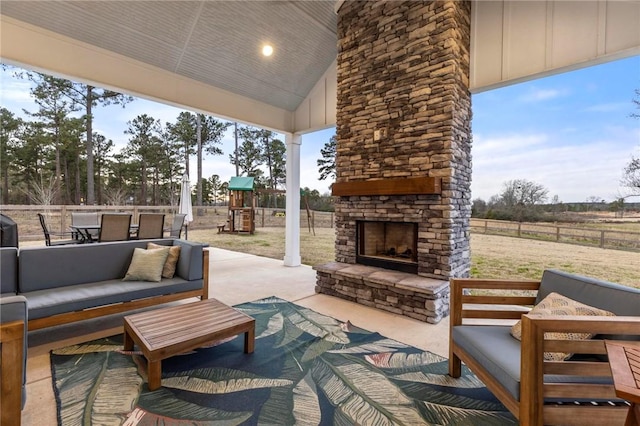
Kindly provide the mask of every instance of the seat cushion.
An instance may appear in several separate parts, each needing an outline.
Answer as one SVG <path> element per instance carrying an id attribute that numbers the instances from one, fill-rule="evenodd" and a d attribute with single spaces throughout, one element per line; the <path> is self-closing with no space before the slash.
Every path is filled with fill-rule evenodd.
<path id="1" fill-rule="evenodd" d="M 29 319 L 33 319 L 116 303 L 125 302 L 148 297 L 179 293 L 179 292 L 202 289 L 203 279 L 187 281 L 177 277 L 172 279 L 165 279 L 158 283 L 152 283 L 145 281 L 123 281 L 119 279 L 68 286 L 47 290 L 40 290 L 22 294 L 28 300 L 29 311 Z"/>
<path id="2" fill-rule="evenodd" d="M 510 335 L 510 326 L 500 326 L 461 325 L 452 328 L 452 340 L 474 359 L 512 395 L 519 400 L 520 390 L 520 342 Z"/>

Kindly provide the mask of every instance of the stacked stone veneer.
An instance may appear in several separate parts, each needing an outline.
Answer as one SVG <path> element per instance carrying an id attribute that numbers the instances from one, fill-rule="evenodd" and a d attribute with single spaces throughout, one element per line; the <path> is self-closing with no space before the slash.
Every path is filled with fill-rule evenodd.
<path id="1" fill-rule="evenodd" d="M 470 267 L 469 236 L 471 165 L 471 107 L 469 90 L 470 3 L 466 1 L 349 1 L 343 3 L 338 13 L 337 110 L 337 149 L 336 162 L 337 182 L 428 176 L 442 178 L 442 190 L 440 194 L 341 197 L 336 203 L 336 262 L 351 264 L 356 262 L 356 220 L 392 220 L 418 223 L 418 275 L 440 280 L 468 276 Z M 379 131 L 379 138 L 374 138 L 374 131 Z"/>
<path id="2" fill-rule="evenodd" d="M 418 275 L 363 265 L 355 265 L 336 262 L 315 266 L 317 273 L 317 285 L 316 290 L 321 293 L 339 297 L 362 304 L 431 323 L 437 323 L 445 316 L 449 314 L 449 282 L 445 281 L 422 277 Z"/>

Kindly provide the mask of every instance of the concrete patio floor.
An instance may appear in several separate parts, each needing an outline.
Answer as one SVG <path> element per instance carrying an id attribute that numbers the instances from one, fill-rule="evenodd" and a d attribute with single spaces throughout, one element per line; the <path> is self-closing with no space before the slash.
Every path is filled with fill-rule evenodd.
<path id="1" fill-rule="evenodd" d="M 315 272 L 310 266 L 286 267 L 281 260 L 267 258 L 210 247 L 210 263 L 209 296 L 230 305 L 247 302 L 271 296 L 276 296 L 343 321 L 349 321 L 354 325 L 419 348 L 444 356 L 448 356 L 448 317 L 436 325 L 426 323 L 325 295 L 316 294 L 314 290 L 316 278 Z M 51 380 L 51 369 L 49 359 L 49 351 L 56 348 L 122 333 L 122 320 L 123 314 L 35 331 L 29 334 L 29 347 L 27 371 L 27 402 L 22 414 L 22 424 L 28 426 L 57 425 L 55 400 Z"/>

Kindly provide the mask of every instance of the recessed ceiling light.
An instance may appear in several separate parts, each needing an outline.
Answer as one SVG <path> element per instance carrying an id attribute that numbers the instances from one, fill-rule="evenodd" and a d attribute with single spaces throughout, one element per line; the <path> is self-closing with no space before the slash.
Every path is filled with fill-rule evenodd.
<path id="1" fill-rule="evenodd" d="M 271 56 L 273 53 L 273 47 L 270 45 L 267 44 L 263 46 L 262 50 L 262 54 L 267 57 Z"/>

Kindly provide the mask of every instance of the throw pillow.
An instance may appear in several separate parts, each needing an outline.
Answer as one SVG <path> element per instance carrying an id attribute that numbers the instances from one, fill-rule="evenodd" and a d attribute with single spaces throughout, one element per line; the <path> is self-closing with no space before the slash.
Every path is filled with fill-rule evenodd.
<path id="1" fill-rule="evenodd" d="M 146 250 L 141 248 L 135 248 L 131 262 L 123 281 L 145 281 L 158 282 L 161 280 L 161 276 L 164 264 L 169 253 L 169 247 L 165 249 Z"/>
<path id="2" fill-rule="evenodd" d="M 162 278 L 172 278 L 175 274 L 177 262 L 180 256 L 181 246 L 164 246 L 149 242 L 147 245 L 147 249 L 155 249 L 169 247 L 169 253 L 163 267 L 162 274 Z"/>
<path id="3" fill-rule="evenodd" d="M 567 315 L 590 316 L 616 316 L 611 312 L 583 304 L 579 302 L 556 293 L 552 292 L 536 305 L 529 313 L 541 315 Z M 592 338 L 594 334 L 590 333 L 577 333 L 549 332 L 545 334 L 545 339 L 574 340 L 586 340 Z M 546 361 L 560 361 L 565 360 L 573 355 L 569 353 L 557 353 L 545 352 L 544 356 Z M 511 335 L 516 339 L 521 340 L 521 321 L 519 321 L 511 327 Z"/>

